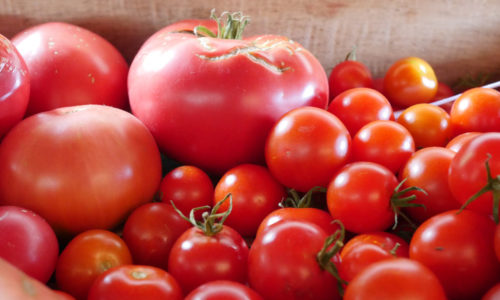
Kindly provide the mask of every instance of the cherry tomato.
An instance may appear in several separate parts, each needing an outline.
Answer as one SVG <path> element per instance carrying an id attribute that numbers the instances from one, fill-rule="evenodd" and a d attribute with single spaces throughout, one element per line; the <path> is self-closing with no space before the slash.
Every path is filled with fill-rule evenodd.
<path id="1" fill-rule="evenodd" d="M 379 120 L 393 120 L 394 118 L 393 111 L 391 105 L 385 96 L 376 90 L 368 88 L 353 88 L 342 93 L 335 97 L 330 103 L 327 110 L 332 113 L 340 119 L 346 127 L 351 135 L 353 137 L 361 127 L 372 121 Z"/>
<path id="2" fill-rule="evenodd" d="M 496 300 L 500 299 L 500 283 L 495 284 L 492 288 L 490 288 L 486 294 L 485 293 L 481 299 L 482 300 Z"/>
<path id="3" fill-rule="evenodd" d="M 88 300 L 106 300 L 110 299 L 131 300 L 145 299 L 158 300 L 182 300 L 183 298 L 181 289 L 174 277 L 162 269 L 150 266 L 134 265 L 123 265 L 112 268 L 101 274 L 95 279 L 91 286 L 89 291 Z"/>
<path id="4" fill-rule="evenodd" d="M 478 132 L 466 132 L 456 136 L 447 143 L 446 148 L 447 148 L 455 152 L 458 152 L 463 145 L 473 138 L 478 136 L 482 133 Z"/>
<path id="5" fill-rule="evenodd" d="M 266 160 L 268 168 L 278 181 L 287 187 L 292 188 L 300 192 L 306 192 L 312 188 L 318 186 L 326 187 L 334 173 L 348 161 L 351 147 L 351 138 L 348 131 L 339 119 L 328 111 L 314 107 L 303 107 L 291 111 L 284 115 L 273 127 L 268 137 L 266 145 Z"/>
<path id="6" fill-rule="evenodd" d="M 433 300 L 447 300 L 446 295 L 438 279 L 429 269 L 419 262 L 404 258 L 396 258 L 377 262 L 367 267 L 356 276 L 347 286 L 343 300 L 369 300 L 392 299 Z"/>
<path id="7" fill-rule="evenodd" d="M 263 298 L 255 291 L 249 287 L 241 283 L 232 281 L 222 280 L 218 280 L 216 281 L 212 281 L 204 284 L 189 293 L 183 300 L 263 300 Z"/>
<path id="8" fill-rule="evenodd" d="M 468 210 L 459 211 L 452 210 L 437 215 L 429 219 L 418 227 L 410 242 L 410 258 L 424 264 L 436 274 L 450 299 L 478 299 L 494 284 L 500 280 L 500 263 L 495 255 L 494 246 L 494 240 L 495 223 L 487 216 Z"/>
<path id="9" fill-rule="evenodd" d="M 130 252 L 125 243 L 119 236 L 109 231 L 97 229 L 83 232 L 72 239 L 63 250 L 56 265 L 55 277 L 58 288 L 72 295 L 78 300 L 86 300 L 90 287 L 97 276 L 109 269 L 113 267 L 121 265 L 132 264 L 132 258 Z"/>
<path id="10" fill-rule="evenodd" d="M 372 76 L 370 71 L 366 65 L 361 62 L 354 60 L 349 59 L 337 64 L 332 70 L 328 78 L 330 99 L 334 98 L 338 95 L 347 90 L 354 88 L 366 87 L 367 88 L 373 88 L 374 85 Z"/>
<path id="11" fill-rule="evenodd" d="M 422 59 L 417 57 L 407 57 L 396 61 L 390 66 L 385 75 L 384 80 L 384 93 L 392 104 L 405 108 L 418 103 L 426 103 L 434 99 L 437 91 L 438 82 L 433 69 L 429 63 Z"/>
<path id="12" fill-rule="evenodd" d="M 432 99 L 433 102 L 439 100 L 446 98 L 448 98 L 455 95 L 453 91 L 450 86 L 442 82 L 438 82 L 437 90 L 433 100 Z M 441 105 L 439 106 L 444 109 L 447 113 L 450 113 L 453 102 L 449 102 Z"/>

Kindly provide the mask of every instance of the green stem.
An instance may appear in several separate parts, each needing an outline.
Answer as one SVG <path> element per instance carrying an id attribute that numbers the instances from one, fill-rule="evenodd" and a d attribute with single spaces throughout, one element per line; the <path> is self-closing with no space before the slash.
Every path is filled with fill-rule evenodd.
<path id="1" fill-rule="evenodd" d="M 231 13 L 227 12 L 223 12 L 219 18 L 215 14 L 215 9 L 212 9 L 211 13 L 211 17 L 217 24 L 217 34 L 214 33 L 205 26 L 196 26 L 193 33 L 198 36 L 204 35 L 203 36 L 215 37 L 221 39 L 242 39 L 244 29 L 249 22 L 249 18 L 240 12 Z"/>
<path id="2" fill-rule="evenodd" d="M 288 197 L 283 200 L 279 205 L 281 207 L 305 208 L 312 207 L 312 197 L 314 193 L 319 192 L 326 193 L 326 188 L 318 186 L 312 188 L 308 191 L 301 197 L 297 191 L 293 189 L 288 189 Z"/>
<path id="3" fill-rule="evenodd" d="M 416 228 L 416 226 L 412 221 L 406 214 L 401 211 L 401 208 L 408 207 L 426 207 L 422 204 L 413 202 L 417 197 L 416 195 L 404 196 L 407 193 L 413 191 L 418 191 L 423 193 L 427 196 L 427 192 L 421 188 L 414 186 L 409 187 L 402 190 L 400 190 L 404 183 L 406 182 L 407 178 L 405 178 L 398 184 L 393 193 L 390 200 L 392 209 L 394 213 L 394 224 L 392 228 L 393 230 L 397 227 L 398 223 L 398 217 L 400 216 L 404 219 L 414 228 Z"/>

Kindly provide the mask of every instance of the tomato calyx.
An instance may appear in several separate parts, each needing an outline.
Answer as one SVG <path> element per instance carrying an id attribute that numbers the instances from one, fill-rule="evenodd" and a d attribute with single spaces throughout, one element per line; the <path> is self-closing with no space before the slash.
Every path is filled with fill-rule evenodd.
<path id="1" fill-rule="evenodd" d="M 327 189 L 323 187 L 317 186 L 312 188 L 308 191 L 301 197 L 298 192 L 294 189 L 288 189 L 289 196 L 287 197 L 279 203 L 279 206 L 283 208 L 289 207 L 296 208 L 308 208 L 312 207 L 312 196 L 315 192 L 319 192 L 326 193 Z"/>
<path id="2" fill-rule="evenodd" d="M 458 213 L 462 212 L 467 206 L 483 194 L 491 191 L 493 196 L 493 217 L 496 224 L 500 223 L 499 222 L 499 216 L 500 194 L 500 174 L 496 175 L 496 177 L 492 177 L 491 170 L 489 165 L 489 161 L 492 156 L 488 152 L 485 162 L 485 166 L 487 174 L 487 181 L 486 185 L 482 187 L 479 191 L 470 197 L 462 206 L 459 210 Z"/>
<path id="3" fill-rule="evenodd" d="M 195 27 L 193 33 L 197 36 L 205 36 L 222 39 L 242 39 L 242 35 L 244 30 L 250 19 L 246 16 L 239 12 L 230 13 L 226 11 L 222 13 L 220 17 L 215 16 L 215 9 L 212 9 L 210 18 L 214 20 L 217 24 L 217 34 L 216 34 L 205 26 L 201 25 Z"/>
<path id="4" fill-rule="evenodd" d="M 404 178 L 395 188 L 390 200 L 391 207 L 394 213 L 394 224 L 392 228 L 393 230 L 397 228 L 398 222 L 398 217 L 400 216 L 407 221 L 410 226 L 414 228 L 418 227 L 414 223 L 406 214 L 401 211 L 401 208 L 410 207 L 426 207 L 423 204 L 411 202 L 416 199 L 416 195 L 404 196 L 407 192 L 414 191 L 419 191 L 427 195 L 427 192 L 421 188 L 414 186 L 409 187 L 402 190 L 400 190 L 402 186 L 407 179 L 408 178 Z"/>
<path id="5" fill-rule="evenodd" d="M 352 50 L 347 54 L 344 60 L 345 61 L 357 61 L 356 53 L 357 47 L 355 46 L 353 46 Z"/>
<path id="6" fill-rule="evenodd" d="M 232 197 L 230 192 L 209 211 L 204 211 L 202 214 L 202 221 L 196 220 L 195 213 L 200 210 L 206 210 L 212 208 L 208 205 L 194 208 L 190 211 L 189 218 L 184 215 L 175 205 L 173 201 L 170 201 L 175 210 L 183 219 L 187 221 L 194 226 L 199 229 L 207 236 L 213 236 L 220 232 L 223 228 L 223 224 L 232 211 Z M 220 207 L 229 197 L 229 205 L 228 210 L 221 213 L 217 213 Z"/>

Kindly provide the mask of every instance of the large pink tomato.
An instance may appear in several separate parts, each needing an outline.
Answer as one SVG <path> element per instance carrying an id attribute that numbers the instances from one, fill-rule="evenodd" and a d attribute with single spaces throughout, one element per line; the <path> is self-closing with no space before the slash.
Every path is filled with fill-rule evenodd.
<path id="1" fill-rule="evenodd" d="M 146 124 L 154 136 L 161 150 L 168 156 L 183 163 L 197 166 L 208 172 L 221 174 L 232 167 L 244 163 L 263 163 L 266 137 L 274 123 L 285 113 L 294 108 L 308 105 L 325 108 L 328 101 L 328 80 L 325 72 L 318 60 L 301 45 L 283 36 L 267 35 L 238 39 L 220 30 L 218 37 L 193 35 L 177 28 L 174 24 L 149 38 L 133 60 L 128 77 L 130 105 L 133 113 Z M 239 26 L 233 17 L 232 27 Z M 191 21 L 182 25 L 196 23 Z M 194 31 L 194 24 L 189 31 Z"/>
<path id="2" fill-rule="evenodd" d="M 0 204 L 16 205 L 30 209 L 45 218 L 57 233 L 73 234 L 92 228 L 109 228 L 118 224 L 137 206 L 152 199 L 159 185 L 161 178 L 161 163 L 160 154 L 152 136 L 145 126 L 131 114 L 119 109 L 97 105 L 87 105 L 61 108 L 37 114 L 25 119 L 12 129 L 0 145 Z"/>

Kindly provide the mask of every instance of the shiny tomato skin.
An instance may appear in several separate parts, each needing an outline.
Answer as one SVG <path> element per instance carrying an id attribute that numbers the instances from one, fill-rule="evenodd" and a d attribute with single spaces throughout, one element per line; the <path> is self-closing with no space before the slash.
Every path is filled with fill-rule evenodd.
<path id="1" fill-rule="evenodd" d="M 402 300 L 410 299 L 419 300 L 445 300 L 447 299 L 443 289 L 437 277 L 426 267 L 420 263 L 406 258 L 394 258 L 396 259 L 383 260 L 375 263 L 369 266 L 358 274 L 347 286 L 343 300 L 377 300 L 381 299 Z"/>
<path id="2" fill-rule="evenodd" d="M 162 300 L 183 300 L 182 291 L 174 277 L 162 269 L 150 266 L 136 265 L 123 265 L 112 268 L 101 274 L 95 279 L 89 291 L 88 300 L 108 300 L 112 299 L 129 300 L 147 299 Z"/>
<path id="3" fill-rule="evenodd" d="M 255 291 L 246 285 L 238 282 L 223 280 L 216 280 L 204 284 L 189 293 L 185 298 L 185 300 L 254 300 L 263 300 L 263 298 Z"/>
<path id="4" fill-rule="evenodd" d="M 164 203 L 155 203 L 145 204 L 135 209 L 127 219 L 123 227 L 122 236 L 132 255 L 134 264 L 149 265 L 161 268 L 167 270 L 168 256 L 173 245 L 179 236 L 192 226 L 191 224 L 182 218 L 175 210 L 172 205 Z"/>
<path id="5" fill-rule="evenodd" d="M 161 179 L 161 160 L 159 151 L 151 134 L 143 124 L 131 114 L 116 108 L 98 105 L 83 105 L 56 109 L 34 115 L 23 120 L 6 136 L 0 146 L 0 204 L 15 205 L 30 209 L 47 220 L 59 235 L 74 235 L 87 229 L 100 228 L 108 229 L 119 224 L 136 207 L 153 199 Z"/>
<path id="6" fill-rule="evenodd" d="M 30 98 L 27 110 L 28 115 L 61 107 L 88 104 L 101 104 L 124 109 L 128 107 L 127 90 L 126 84 L 128 69 L 127 63 L 119 51 L 110 43 L 102 37 L 84 28 L 72 24 L 59 22 L 50 22 L 31 27 L 17 34 L 12 41 L 23 57 L 29 70 L 31 83 Z"/>
<path id="7" fill-rule="evenodd" d="M 216 280 L 228 280 L 246 283 L 247 279 L 247 274 L 248 246 L 240 234 L 228 226 L 223 225 L 223 230 L 212 236 L 208 236 L 199 229 L 194 226 L 186 231 L 177 239 L 172 248 L 168 260 L 168 272 L 175 277 L 180 285 L 185 295 L 202 284 Z"/>
<path id="8" fill-rule="evenodd" d="M 6 260 L 30 276 L 44 283 L 48 281 L 55 269 L 56 263 L 59 253 L 59 244 L 56 236 L 53 230 L 47 222 L 41 217 L 33 212 L 20 207 L 10 206 L 0 206 L 0 257 Z"/>
<path id="9" fill-rule="evenodd" d="M 328 78 L 330 99 L 334 99 L 338 95 L 345 91 L 350 89 L 363 87 L 368 88 L 373 88 L 374 86 L 373 79 L 370 71 L 366 65 L 361 62 L 353 60 L 347 60 L 337 64 L 332 70 Z"/>
<path id="10" fill-rule="evenodd" d="M 0 55 L 1 59 L 0 68 L 0 139 L 16 124 L 24 117 L 28 105 L 30 90 L 30 78 L 27 66 L 24 60 L 10 40 L 0 34 Z"/>
<path id="11" fill-rule="evenodd" d="M 301 107 L 293 110 L 282 116 L 272 129 L 267 139 L 265 150 L 266 162 L 269 169 L 276 179 L 285 186 L 301 192 L 306 192 L 312 188 L 318 186 L 326 187 L 332 177 L 338 169 L 348 162 L 351 150 L 351 138 L 348 131 L 338 118 L 326 110 L 314 107 Z"/>
<path id="12" fill-rule="evenodd" d="M 478 132 L 466 132 L 456 136 L 447 143 L 446 148 L 447 148 L 455 152 L 458 152 L 462 146 L 470 140 L 480 135 L 482 133 Z"/>
<path id="13" fill-rule="evenodd" d="M 93 282 L 100 274 L 113 267 L 123 265 L 132 264 L 132 256 L 125 242 L 116 234 L 110 231 L 99 229 L 84 231 L 73 238 L 62 251 L 56 266 L 55 278 L 58 288 L 72 295 L 78 300 L 83 300 L 87 299 L 88 292 Z"/>
<path id="14" fill-rule="evenodd" d="M 500 263 L 495 255 L 494 246 L 494 239 L 495 223 L 489 217 L 473 211 L 465 210 L 461 212 L 457 210 L 452 210 L 437 215 L 429 219 L 418 227 L 410 242 L 410 258 L 424 264 L 436 274 L 450 299 L 478 299 L 494 284 L 500 280 Z"/>

